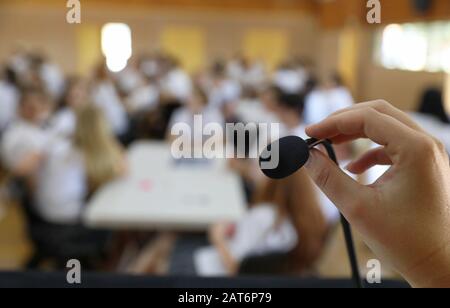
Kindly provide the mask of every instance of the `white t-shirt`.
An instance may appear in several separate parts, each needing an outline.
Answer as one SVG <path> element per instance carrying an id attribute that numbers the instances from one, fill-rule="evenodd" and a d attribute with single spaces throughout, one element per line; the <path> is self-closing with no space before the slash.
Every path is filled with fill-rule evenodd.
<path id="1" fill-rule="evenodd" d="M 127 67 L 117 75 L 117 80 L 122 91 L 125 91 L 126 93 L 130 93 L 134 91 L 140 87 L 143 83 L 143 79 L 139 71 L 133 68 Z"/>
<path id="2" fill-rule="evenodd" d="M 14 123 L 10 125 L 4 133 L 1 144 L 1 154 L 3 162 L 8 169 L 13 170 L 29 155 L 35 153 L 44 153 L 48 150 L 51 139 L 50 134 L 43 129 L 35 125 L 29 123 L 21 119 L 17 119 Z"/>
<path id="3" fill-rule="evenodd" d="M 175 97 L 183 103 L 191 96 L 192 92 L 192 83 L 191 79 L 187 73 L 183 69 L 178 68 L 170 71 L 162 81 L 162 87 L 163 91 L 169 93 Z"/>
<path id="4" fill-rule="evenodd" d="M 12 123 L 16 117 L 17 109 L 19 101 L 19 93 L 15 87 L 3 81 L 0 81 L 0 133 L 4 130 L 8 124 Z"/>
<path id="5" fill-rule="evenodd" d="M 75 132 L 76 128 L 76 117 L 75 112 L 71 109 L 66 107 L 60 110 L 54 115 L 50 121 L 49 126 L 49 131 L 56 136 L 64 138 L 68 138 L 72 137 Z"/>
<path id="6" fill-rule="evenodd" d="M 40 72 L 41 77 L 45 84 L 47 90 L 53 98 L 58 99 L 62 96 L 65 86 L 65 82 L 64 77 L 58 66 L 54 64 L 50 63 L 46 63 L 42 65 Z"/>
<path id="7" fill-rule="evenodd" d="M 283 90 L 284 92 L 292 94 L 296 94 L 300 93 L 303 89 L 305 85 L 306 81 L 306 74 L 301 74 L 298 70 L 293 70 L 287 69 L 289 70 L 279 70 L 274 74 L 273 79 L 274 84 Z"/>
<path id="8" fill-rule="evenodd" d="M 53 145 L 39 171 L 37 185 L 35 195 L 36 205 L 36 209 L 41 216 L 47 221 L 60 224 L 75 223 L 80 221 L 83 210 L 87 189 L 85 171 L 82 156 L 69 142 L 65 140 Z"/>
<path id="9" fill-rule="evenodd" d="M 228 247 L 233 257 L 239 262 L 243 261 L 246 257 L 255 256 L 260 256 L 275 252 L 286 253 L 290 251 L 297 245 L 298 237 L 296 230 L 290 221 L 286 218 L 279 226 L 275 226 L 278 217 L 274 206 L 268 204 L 264 204 L 253 208 L 237 223 L 235 233 L 228 242 Z M 220 255 L 214 247 L 205 247 L 195 252 L 194 257 L 194 261 L 197 273 L 202 276 L 220 276 L 227 275 L 226 269 L 222 262 Z"/>
<path id="10" fill-rule="evenodd" d="M 211 123 L 219 124 L 223 127 L 224 123 L 224 119 L 220 111 L 210 108 L 204 108 L 202 112 L 198 115 L 202 115 L 202 121 L 201 125 L 195 125 L 194 120 L 196 115 L 193 114 L 190 109 L 186 107 L 183 107 L 175 111 L 170 120 L 169 125 L 169 132 L 171 132 L 173 126 L 179 123 L 184 123 L 188 125 L 191 129 L 191 135 L 193 139 L 195 135 L 196 136 L 202 136 L 202 143 L 205 138 L 209 138 L 209 136 L 203 136 L 203 130 L 205 126 Z"/>
<path id="11" fill-rule="evenodd" d="M 114 86 L 111 82 L 101 82 L 95 86 L 92 95 L 93 102 L 102 110 L 113 132 L 117 135 L 123 134 L 127 131 L 128 127 L 128 120 L 126 111 L 116 90 Z"/>
<path id="12" fill-rule="evenodd" d="M 241 88 L 238 82 L 231 80 L 224 80 L 219 85 L 213 86 L 209 93 L 209 106 L 212 108 L 221 109 L 223 106 L 232 102 L 236 102 L 239 100 L 241 93 Z"/>
<path id="13" fill-rule="evenodd" d="M 333 113 L 339 110 L 350 107 L 355 103 L 350 92 L 344 87 L 338 87 L 331 89 L 323 89 L 315 90 L 307 96 L 305 104 L 304 116 L 306 124 L 314 124 L 319 122 L 323 120 Z"/>
<path id="14" fill-rule="evenodd" d="M 155 86 L 149 85 L 145 85 L 134 90 L 130 95 L 127 100 L 132 112 L 135 112 L 143 110 L 149 110 L 153 108 L 158 104 L 159 98 L 159 90 Z"/>

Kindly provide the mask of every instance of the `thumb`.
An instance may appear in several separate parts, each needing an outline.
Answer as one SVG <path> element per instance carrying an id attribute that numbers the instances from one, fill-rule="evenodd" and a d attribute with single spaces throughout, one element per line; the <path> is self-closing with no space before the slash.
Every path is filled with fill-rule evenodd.
<path id="1" fill-rule="evenodd" d="M 355 213 L 359 213 L 361 204 L 365 202 L 358 202 L 362 200 L 367 188 L 357 182 L 340 169 L 336 164 L 317 149 L 313 149 L 310 153 L 310 157 L 305 167 L 310 176 L 317 185 L 339 209 L 350 222 L 355 214 Z"/>

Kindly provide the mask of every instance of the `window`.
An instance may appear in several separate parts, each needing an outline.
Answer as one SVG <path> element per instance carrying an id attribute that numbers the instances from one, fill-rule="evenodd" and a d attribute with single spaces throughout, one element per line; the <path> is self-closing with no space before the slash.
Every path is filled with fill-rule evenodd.
<path id="1" fill-rule="evenodd" d="M 102 51 L 106 59 L 106 63 L 109 70 L 113 72 L 118 72 L 124 69 L 127 65 L 128 60 L 132 57 L 132 45 L 131 30 L 128 25 L 121 23 L 109 23 L 104 25 L 102 29 Z"/>
<path id="2" fill-rule="evenodd" d="M 383 29 L 379 36 L 379 42 L 377 50 L 377 59 L 380 64 L 387 68 L 394 69 L 399 69 L 415 71 L 445 71 L 450 73 L 450 22 L 435 22 L 431 23 L 413 23 L 400 25 L 398 24 L 392 24 Z"/>

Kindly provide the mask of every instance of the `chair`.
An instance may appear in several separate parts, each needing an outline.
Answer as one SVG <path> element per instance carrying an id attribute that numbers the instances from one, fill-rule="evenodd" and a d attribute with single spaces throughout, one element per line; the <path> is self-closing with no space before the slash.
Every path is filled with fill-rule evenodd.
<path id="1" fill-rule="evenodd" d="M 26 264 L 26 269 L 37 269 L 45 261 L 52 261 L 58 269 L 64 269 L 68 260 L 72 259 L 77 259 L 82 263 L 84 268 L 90 269 L 95 267 L 95 262 L 103 260 L 110 237 L 110 232 L 89 230 L 80 225 L 60 225 L 47 222 L 40 217 L 34 210 L 32 199 L 28 190 L 23 182 L 19 180 L 15 182 L 19 194 L 19 198 L 25 215 L 28 234 L 34 246 L 34 253 Z"/>

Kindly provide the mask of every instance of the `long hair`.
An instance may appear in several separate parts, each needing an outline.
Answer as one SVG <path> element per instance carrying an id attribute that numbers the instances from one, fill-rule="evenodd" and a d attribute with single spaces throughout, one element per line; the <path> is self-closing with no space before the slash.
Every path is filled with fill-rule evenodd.
<path id="1" fill-rule="evenodd" d="M 420 104 L 418 110 L 419 113 L 425 114 L 433 117 L 441 122 L 445 124 L 450 124 L 450 120 L 448 115 L 445 110 L 443 99 L 442 91 L 436 88 L 428 88 L 424 93 Z"/>
<path id="2" fill-rule="evenodd" d="M 291 252 L 288 264 L 286 265 L 285 270 L 289 272 L 300 273 L 310 268 L 317 260 L 320 256 L 323 248 L 328 230 L 328 225 L 320 207 L 315 189 L 311 181 L 304 171 L 301 170 L 290 177 L 281 181 L 269 180 L 257 196 L 255 204 L 260 203 L 270 203 L 276 206 L 278 214 L 278 222 L 275 227 L 287 218 L 292 222 L 299 238 L 296 246 Z"/>
<path id="3" fill-rule="evenodd" d="M 94 106 L 90 104 L 77 111 L 77 127 L 74 136 L 74 144 L 78 150 L 82 153 L 86 170 L 89 192 L 92 193 L 106 183 L 118 177 L 122 170 L 122 149 L 112 134 L 101 112 Z"/>

